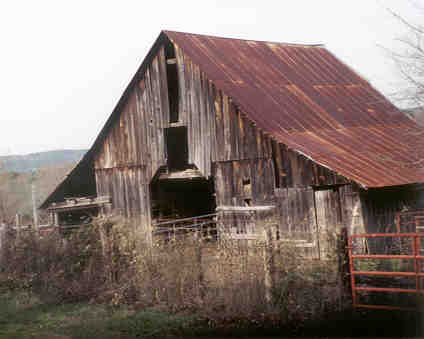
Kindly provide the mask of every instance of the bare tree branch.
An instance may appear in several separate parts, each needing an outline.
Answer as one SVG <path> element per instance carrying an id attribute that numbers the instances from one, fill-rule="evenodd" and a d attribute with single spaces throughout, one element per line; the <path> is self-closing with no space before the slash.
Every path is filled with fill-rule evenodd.
<path id="1" fill-rule="evenodd" d="M 393 17 L 407 28 L 408 32 L 406 36 L 400 37 L 396 40 L 401 44 L 401 48 L 396 51 L 380 46 L 390 57 L 394 62 L 401 76 L 409 86 L 401 92 L 397 93 L 396 100 L 403 100 L 409 105 L 424 106 L 424 28 L 420 24 L 416 24 L 389 8 L 385 8 Z M 411 1 L 410 4 L 414 6 L 424 17 L 424 7 L 420 6 L 416 3 Z"/>
<path id="2" fill-rule="evenodd" d="M 407 27 L 411 30 L 416 32 L 420 34 L 424 34 L 424 30 L 421 26 L 415 25 L 411 23 L 405 19 L 400 15 L 389 8 L 386 8 L 387 11 L 392 14 L 395 18 L 401 22 Z"/>

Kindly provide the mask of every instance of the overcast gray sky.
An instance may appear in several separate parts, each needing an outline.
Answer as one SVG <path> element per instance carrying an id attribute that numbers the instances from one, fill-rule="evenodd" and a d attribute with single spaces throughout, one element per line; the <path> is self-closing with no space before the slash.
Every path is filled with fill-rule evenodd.
<path id="1" fill-rule="evenodd" d="M 21 154 L 57 149 L 89 148 L 133 75 L 162 29 L 240 38 L 281 42 L 324 43 L 327 48 L 367 79 L 385 95 L 389 95 L 402 85 L 390 59 L 378 44 L 394 49 L 399 48 L 395 40 L 406 32 L 405 28 L 386 11 L 385 6 L 412 20 L 419 20 L 419 10 L 407 0 L 260 0 L 157 1 L 57 0 L 3 0 L 0 5 L 0 95 L 1 101 L 0 124 L 0 155 Z"/>

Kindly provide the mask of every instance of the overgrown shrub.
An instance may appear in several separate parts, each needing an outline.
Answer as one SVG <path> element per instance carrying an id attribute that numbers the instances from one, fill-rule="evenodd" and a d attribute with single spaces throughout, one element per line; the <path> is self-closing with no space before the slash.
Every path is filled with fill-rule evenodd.
<path id="1" fill-rule="evenodd" d="M 19 233 L 9 232 L 8 238 L 3 247 L 3 254 L 0 258 L 0 262 L 3 272 L 3 281 L 7 281 L 10 286 L 29 288 L 33 291 L 50 300 L 59 302 L 95 299 L 101 296 L 113 286 L 124 280 L 124 275 L 129 274 L 129 270 L 132 266 L 132 259 L 131 246 L 126 239 L 133 239 L 126 236 L 128 227 L 127 223 L 120 219 L 102 219 L 98 218 L 92 225 L 62 234 L 56 230 L 46 234 L 42 238 L 33 230 L 26 230 Z M 125 230 L 125 237 L 121 231 Z"/>
<path id="2" fill-rule="evenodd" d="M 30 289 L 46 300 L 53 302 L 95 301 L 117 305 L 125 303 L 140 308 L 154 306 L 169 311 L 185 311 L 194 312 L 210 324 L 241 320 L 256 323 L 262 322 L 264 317 L 278 321 L 303 320 L 342 307 L 342 295 L 337 273 L 337 264 L 336 260 L 312 261 L 302 257 L 296 249 L 288 245 L 273 249 L 275 269 L 272 273 L 274 284 L 272 303 L 266 298 L 264 278 L 264 262 L 265 244 L 259 241 L 248 246 L 244 243 L 232 242 L 202 242 L 191 233 L 169 241 L 155 239 L 151 247 L 146 243 L 134 224 L 119 218 L 96 218 L 91 226 L 83 227 L 64 235 L 55 231 L 41 238 L 34 232 L 26 231 L 19 234 L 10 234 L 0 262 L 2 270 L 1 282 L 4 286 Z"/>

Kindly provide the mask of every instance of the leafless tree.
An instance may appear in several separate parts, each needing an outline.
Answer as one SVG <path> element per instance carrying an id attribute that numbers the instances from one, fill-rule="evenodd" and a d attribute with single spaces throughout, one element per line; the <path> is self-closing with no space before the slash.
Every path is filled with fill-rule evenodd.
<path id="1" fill-rule="evenodd" d="M 400 47 L 396 50 L 387 50 L 395 63 L 403 79 L 407 85 L 405 89 L 396 94 L 396 100 L 404 102 L 406 106 L 424 106 L 424 27 L 419 23 L 413 22 L 402 15 L 390 9 L 387 9 L 393 16 L 397 20 L 407 29 L 407 34 L 397 38 Z M 409 2 L 424 19 L 424 0 L 416 1 Z"/>

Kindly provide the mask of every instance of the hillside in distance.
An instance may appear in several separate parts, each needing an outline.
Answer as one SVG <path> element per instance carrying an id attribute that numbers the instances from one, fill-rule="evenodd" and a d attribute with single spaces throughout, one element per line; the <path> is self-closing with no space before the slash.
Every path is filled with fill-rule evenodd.
<path id="1" fill-rule="evenodd" d="M 86 152 L 88 150 L 53 150 L 55 151 L 50 151 L 20 155 L 0 156 L 0 172 L 15 172 L 22 173 L 27 172 L 44 167 L 61 165 L 67 163 L 74 163 L 79 161 Z"/>
<path id="2" fill-rule="evenodd" d="M 35 187 L 35 200 L 37 208 L 44 200 L 66 176 L 77 162 L 68 162 L 52 166 L 44 166 L 38 169 L 34 178 L 31 172 L 0 172 L 0 221 L 3 220 L 9 224 L 13 223 L 16 213 L 20 214 L 24 223 L 27 224 L 31 222 L 32 214 L 32 184 L 34 181 Z M 40 222 L 45 224 L 46 220 L 40 210 Z"/>
<path id="3" fill-rule="evenodd" d="M 57 150 L 25 155 L 4 156 L 0 156 L 0 221 L 3 220 L 8 223 L 12 223 L 16 214 L 20 214 L 24 223 L 31 223 L 32 213 L 32 183 L 34 183 L 36 207 L 38 207 L 42 202 L 66 176 L 81 158 L 85 154 L 86 150 Z M 45 217 L 40 211 L 39 219 L 41 223 L 46 222 Z M 33 174 L 32 170 L 37 170 Z"/>

